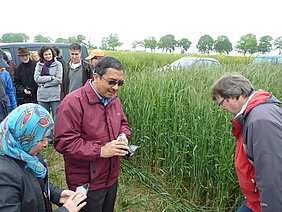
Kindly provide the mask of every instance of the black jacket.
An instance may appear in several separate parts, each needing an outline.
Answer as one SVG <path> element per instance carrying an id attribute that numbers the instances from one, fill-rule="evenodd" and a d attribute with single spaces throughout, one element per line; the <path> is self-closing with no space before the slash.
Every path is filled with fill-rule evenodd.
<path id="1" fill-rule="evenodd" d="M 14 80 L 14 86 L 16 87 L 16 91 L 23 95 L 23 96 L 25 103 L 37 103 L 37 90 L 38 86 L 36 82 L 34 80 L 34 75 L 36 64 L 38 62 L 31 60 L 30 59 L 28 63 L 23 63 L 23 62 L 19 64 L 15 71 Z M 31 89 L 32 95 L 28 95 L 24 94 L 24 89 Z"/>
<path id="2" fill-rule="evenodd" d="M 40 180 L 43 181 L 43 179 L 36 178 L 34 174 L 31 169 L 25 168 L 25 162 L 6 156 L 0 155 L 0 212 L 46 212 L 45 202 L 44 201 L 43 192 L 40 184 Z M 50 190 L 50 198 L 53 203 L 59 204 L 60 195 L 63 190 L 57 187 L 54 187 L 51 183 L 49 184 Z M 59 208 L 54 211 L 61 212 L 66 212 L 68 211 L 64 206 Z"/>

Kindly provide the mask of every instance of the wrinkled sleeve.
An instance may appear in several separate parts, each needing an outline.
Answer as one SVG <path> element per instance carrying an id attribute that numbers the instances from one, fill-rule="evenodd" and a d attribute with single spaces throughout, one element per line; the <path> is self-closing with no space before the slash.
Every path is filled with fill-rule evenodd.
<path id="1" fill-rule="evenodd" d="M 278 121 L 270 120 L 257 120 L 249 125 L 247 134 L 248 142 L 248 154 L 253 155 L 255 172 L 256 176 L 256 183 L 260 193 L 260 201 L 262 208 L 262 212 L 267 212 L 280 211 L 282 207 L 282 151 L 282 120 Z"/>
<path id="2" fill-rule="evenodd" d="M 15 71 L 14 80 L 14 85 L 17 91 L 23 93 L 23 92 L 25 88 L 23 85 L 20 73 L 21 72 L 20 67 L 21 66 L 18 66 Z"/>
<path id="3" fill-rule="evenodd" d="M 56 86 L 62 83 L 62 76 L 63 68 L 61 63 L 59 62 L 57 62 L 56 72 L 55 79 L 45 83 L 44 86 L 45 87 L 51 87 Z"/>
<path id="4" fill-rule="evenodd" d="M 21 212 L 21 179 L 17 178 L 18 175 L 14 172 L 8 169 L 6 169 L 9 171 L 1 171 L 0 178 L 0 195 L 1 193 L 0 202 L 0 211 L 3 212 Z"/>
<path id="5" fill-rule="evenodd" d="M 55 134 L 54 145 L 56 150 L 62 154 L 67 155 L 71 155 L 72 158 L 85 161 L 92 161 L 92 160 L 100 157 L 100 153 L 101 145 L 98 144 L 85 139 L 82 136 L 82 123 L 83 119 L 82 108 L 75 108 L 68 96 L 60 104 L 57 109 L 56 117 L 55 130 Z M 76 104 L 77 106 L 82 104 Z"/>
<path id="6" fill-rule="evenodd" d="M 6 73 L 6 81 L 5 79 L 6 87 L 6 92 L 9 98 L 9 100 L 8 105 L 9 109 L 15 109 L 17 106 L 17 104 L 14 91 L 12 80 L 9 73 L 7 71 Z"/>
<path id="7" fill-rule="evenodd" d="M 41 73 L 42 67 L 39 63 L 39 61 L 36 65 L 34 73 L 34 80 L 37 84 L 41 84 L 52 81 L 52 80 L 51 76 L 41 76 Z"/>

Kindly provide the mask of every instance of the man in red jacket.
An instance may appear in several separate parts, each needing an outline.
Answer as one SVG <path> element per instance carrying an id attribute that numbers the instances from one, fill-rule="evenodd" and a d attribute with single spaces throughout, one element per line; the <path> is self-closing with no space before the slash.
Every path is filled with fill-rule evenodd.
<path id="1" fill-rule="evenodd" d="M 240 75 L 234 74 L 228 74 L 219 79 L 212 87 L 212 99 L 217 102 L 222 109 L 231 113 L 234 117 L 232 121 L 232 132 L 236 139 L 236 147 L 234 159 L 234 163 L 236 172 L 241 190 L 246 199 L 236 212 L 268 212 L 281 211 L 282 207 L 282 189 L 280 189 L 282 183 L 282 179 L 281 175 L 282 171 L 282 159 L 281 155 L 282 149 L 282 109 L 280 108 L 281 102 L 270 93 L 263 90 L 259 90 L 255 91 L 248 79 Z"/>
<path id="2" fill-rule="evenodd" d="M 116 196 L 120 163 L 120 157 L 126 155 L 129 148 L 126 144 L 130 136 L 130 132 L 127 119 L 124 113 L 119 99 L 116 95 L 116 93 L 124 83 L 124 70 L 122 64 L 116 59 L 112 57 L 104 57 L 97 65 L 93 76 L 93 80 L 88 80 L 84 86 L 67 95 L 60 104 L 57 109 L 55 128 L 55 136 L 54 145 L 56 150 L 64 155 L 66 179 L 69 189 L 74 190 L 79 186 L 89 183 L 89 188 L 86 207 L 81 211 L 113 211 Z M 126 143 L 118 141 L 122 138 Z"/>

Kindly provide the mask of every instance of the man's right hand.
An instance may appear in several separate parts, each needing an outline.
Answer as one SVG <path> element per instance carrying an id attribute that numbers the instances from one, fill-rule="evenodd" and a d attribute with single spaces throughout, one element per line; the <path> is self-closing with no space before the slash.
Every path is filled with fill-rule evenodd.
<path id="1" fill-rule="evenodd" d="M 127 143 L 116 141 L 118 140 L 113 140 L 113 141 L 106 143 L 101 149 L 101 157 L 103 158 L 107 158 L 115 156 L 124 156 L 129 152 L 125 151 L 130 149 L 129 148 L 126 144 Z"/>
<path id="2" fill-rule="evenodd" d="M 30 93 L 32 92 L 26 89 L 24 89 L 24 93 L 28 95 L 32 94 Z"/>

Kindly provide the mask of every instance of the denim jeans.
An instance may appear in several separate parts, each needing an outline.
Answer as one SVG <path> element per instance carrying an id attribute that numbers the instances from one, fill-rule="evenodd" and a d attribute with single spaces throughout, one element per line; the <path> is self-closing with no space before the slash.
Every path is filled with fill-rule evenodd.
<path id="1" fill-rule="evenodd" d="M 55 121 L 56 113 L 56 109 L 57 107 L 60 103 L 60 101 L 54 101 L 50 102 L 39 102 L 39 105 L 43 106 L 47 111 L 52 112 L 52 116 L 54 121 Z M 53 144 L 54 137 L 53 130 L 50 135 L 48 137 L 48 142 L 49 144 Z"/>
<path id="2" fill-rule="evenodd" d="M 39 102 L 39 105 L 43 106 L 48 112 L 52 112 L 52 116 L 55 122 L 56 109 L 59 104 L 60 104 L 60 101 L 53 101 L 51 102 Z"/>
<path id="3" fill-rule="evenodd" d="M 246 200 L 244 200 L 244 201 L 240 207 L 238 208 L 237 212 L 253 212 L 253 210 L 249 208 L 244 204 L 246 204 Z"/>

